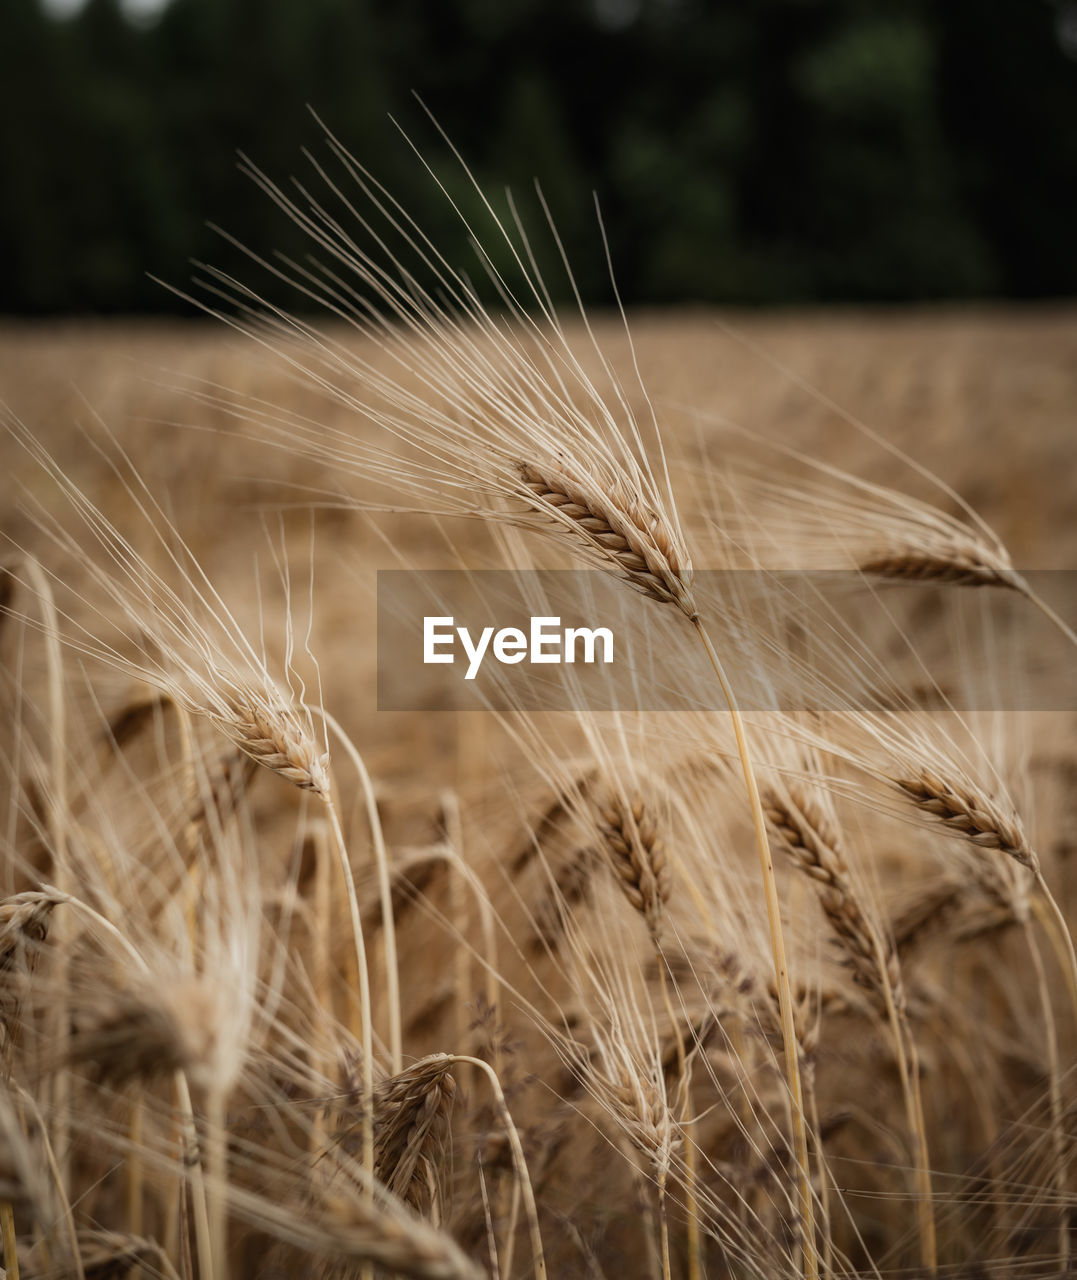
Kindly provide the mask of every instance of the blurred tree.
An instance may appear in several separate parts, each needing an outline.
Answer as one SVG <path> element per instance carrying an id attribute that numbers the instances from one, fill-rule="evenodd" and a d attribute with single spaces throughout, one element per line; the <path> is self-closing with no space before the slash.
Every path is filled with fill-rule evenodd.
<path id="1" fill-rule="evenodd" d="M 611 293 L 590 195 L 599 194 L 620 289 L 628 302 L 891 300 L 985 295 L 1048 296 L 1077 291 L 1077 240 L 1072 234 L 1077 146 L 1077 62 L 1063 50 L 1061 0 L 1003 0 L 988 9 L 969 0 L 757 0 L 749 7 L 698 0 L 323 0 L 172 0 L 158 21 L 131 25 L 116 0 L 92 0 L 68 21 L 49 19 L 36 0 L 4 0 L 5 75 L 0 80 L 0 225 L 11 263 L 0 277 L 0 309 L 11 312 L 157 310 L 183 306 L 144 273 L 183 282 L 188 256 L 239 270 L 239 253 L 204 225 L 217 220 L 258 254 L 306 253 L 310 247 L 235 165 L 241 148 L 274 179 L 319 184 L 302 145 L 339 173 L 305 107 L 311 103 L 346 146 L 409 207 L 451 260 L 483 274 L 458 215 L 386 118 L 398 117 L 502 267 L 510 250 L 492 238 L 483 202 L 409 96 L 416 89 L 462 152 L 500 215 L 509 216 L 502 188 L 510 183 L 542 266 L 562 300 L 571 293 L 531 184 L 539 178 L 587 301 L 609 302 Z"/>

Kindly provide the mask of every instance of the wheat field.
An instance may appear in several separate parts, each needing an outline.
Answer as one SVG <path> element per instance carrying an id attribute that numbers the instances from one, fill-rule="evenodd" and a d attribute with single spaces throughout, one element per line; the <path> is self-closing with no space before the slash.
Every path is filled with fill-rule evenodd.
<path id="1" fill-rule="evenodd" d="M 0 334 L 3 469 L 3 900 L 0 904 L 4 1262 L 7 1276 L 354 1277 L 1051 1276 L 1068 1272 L 1073 1244 L 1077 973 L 1073 959 L 1074 711 L 1021 708 L 1018 696 L 966 714 L 951 681 L 973 666 L 1011 692 L 1041 657 L 997 634 L 988 608 L 958 642 L 938 601 L 907 618 L 919 686 L 874 635 L 830 634 L 815 613 L 785 619 L 783 665 L 817 645 L 848 681 L 847 707 L 738 714 L 717 693 L 693 712 L 377 710 L 376 570 L 596 566 L 617 578 L 629 607 L 709 645 L 705 681 L 760 640 L 698 584 L 706 568 L 841 568 L 871 580 L 915 578 L 980 601 L 1002 592 L 1036 613 L 1027 571 L 1071 568 L 1077 556 L 1072 309 L 983 309 L 779 314 L 642 313 L 598 315 L 517 339 L 430 324 L 402 334 L 320 325 L 318 340 L 286 330 L 262 345 L 217 323 L 6 325 Z M 446 487 L 417 494 L 415 450 L 429 431 Z M 542 350 L 554 353 L 568 389 L 554 397 Z M 645 429 L 653 404 L 670 482 Z M 982 527 L 930 475 L 972 505 Z"/>

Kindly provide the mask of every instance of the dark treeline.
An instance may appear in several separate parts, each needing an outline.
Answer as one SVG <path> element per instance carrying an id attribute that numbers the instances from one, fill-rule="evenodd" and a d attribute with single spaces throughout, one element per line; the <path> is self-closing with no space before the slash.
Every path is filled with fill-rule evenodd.
<path id="1" fill-rule="evenodd" d="M 358 158 L 407 202 L 436 236 L 452 237 L 453 217 L 387 116 L 399 118 L 470 212 L 476 202 L 410 94 L 418 90 L 488 190 L 511 188 L 536 215 L 532 178 L 538 177 L 590 301 L 608 301 L 609 291 L 591 192 L 598 192 L 621 291 L 630 303 L 687 301 L 784 302 L 1055 296 L 1077 293 L 1077 62 L 1067 44 L 1074 14 L 1046 0 L 754 0 L 272 0 L 174 0 L 153 24 L 128 22 L 115 0 L 92 0 L 74 19 L 51 20 L 34 0 L 3 0 L 4 75 L 0 80 L 0 232 L 7 256 L 0 278 L 0 311 L 26 313 L 187 310 L 146 272 L 184 285 L 192 257 L 231 266 L 236 254 L 205 225 L 215 220 L 261 255 L 295 244 L 285 221 L 235 166 L 240 149 L 277 180 L 314 176 L 300 149 L 325 153 L 308 102 Z M 540 265 L 556 269 L 555 248 L 543 241 Z"/>

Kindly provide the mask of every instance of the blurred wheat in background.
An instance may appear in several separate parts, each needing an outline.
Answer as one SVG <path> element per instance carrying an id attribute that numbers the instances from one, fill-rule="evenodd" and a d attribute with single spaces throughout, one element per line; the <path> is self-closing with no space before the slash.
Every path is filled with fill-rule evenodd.
<path id="1" fill-rule="evenodd" d="M 985 610 L 959 635 L 945 604 L 952 593 L 1012 593 L 1022 610 L 1050 610 L 1019 570 L 1073 565 L 1073 314 L 1069 309 L 718 317 L 557 311 L 535 261 L 553 227 L 494 197 L 467 221 L 477 247 L 467 271 L 331 136 L 292 195 L 252 165 L 249 174 L 308 237 L 312 258 L 248 261 L 246 275 L 200 268 L 192 296 L 227 322 L 209 327 L 5 327 L 0 353 L 6 490 L 0 624 L 4 805 L 0 818 L 0 1215 L 6 1276 L 343 1277 L 1059 1275 L 1069 1272 L 1073 1242 L 1077 971 L 1073 945 L 1074 713 L 1020 711 L 1020 689 L 1037 662 Z M 376 710 L 375 570 L 583 567 L 609 573 L 629 609 L 700 641 L 714 689 L 694 712 Z M 898 624 L 887 642 L 808 603 L 769 602 L 782 627 L 753 631 L 736 599 L 708 595 L 699 569 L 841 569 L 883 595 Z M 740 712 L 722 665 L 761 666 L 777 633 L 780 665 L 809 682 L 816 649 L 841 676 L 837 709 Z M 998 709 L 962 713 L 961 667 L 999 688 Z M 444 147 L 435 166 L 446 195 L 468 180 Z M 294 288 L 290 307 L 264 300 L 259 277 Z M 927 605 L 907 608 L 909 578 L 938 584 Z"/>

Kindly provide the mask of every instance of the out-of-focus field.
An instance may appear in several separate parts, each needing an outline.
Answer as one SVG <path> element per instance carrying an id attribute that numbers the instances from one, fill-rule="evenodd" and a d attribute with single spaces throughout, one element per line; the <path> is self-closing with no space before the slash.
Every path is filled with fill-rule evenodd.
<path id="1" fill-rule="evenodd" d="M 610 1142 L 577 1123 L 569 1059 L 558 1058 L 511 1000 L 549 1000 L 551 1025 L 575 1015 L 562 990 L 559 953 L 531 939 L 546 881 L 528 865 L 562 799 L 543 790 L 542 762 L 484 715 L 377 712 L 376 571 L 380 568 L 497 564 L 497 546 L 483 524 L 399 512 L 366 514 L 340 501 L 364 482 L 267 443 L 264 432 L 191 393 L 214 386 L 265 414 L 277 407 L 336 432 L 362 435 L 372 428 L 354 412 L 292 379 L 282 359 L 219 326 L 154 324 L 21 326 L 0 327 L 0 401 L 121 532 L 141 527 L 132 500 L 158 504 L 248 636 L 281 658 L 286 581 L 300 652 L 309 644 L 320 684 L 307 690 L 339 718 L 371 768 L 393 868 L 446 842 L 466 849 L 504 926 L 500 961 L 512 985 L 503 1026 L 529 1076 L 514 1083 L 513 1106 L 527 1119 L 527 1158 L 536 1162 L 551 1250 L 580 1263 L 563 1223 L 578 1217 L 580 1190 L 607 1186 Z M 1011 309 L 715 315 L 684 312 L 632 316 L 636 356 L 682 491 L 687 535 L 705 524 L 706 475 L 684 458 L 707 456 L 720 466 L 730 424 L 832 466 L 959 512 L 908 460 L 950 485 L 998 532 L 1018 568 L 1077 569 L 1077 310 Z M 981 1153 L 1003 1153 L 1025 1179 L 1023 1134 L 1042 1122 L 1046 1085 L 1023 944 L 1009 916 L 976 934 L 980 949 L 946 938 L 912 1005 L 920 1029 L 940 1221 L 961 1200 L 944 1179 L 968 1177 L 969 1213 L 954 1211 L 942 1258 L 964 1261 L 977 1246 Z M 892 1207 L 855 1218 L 865 1253 L 907 1266 L 911 1253 L 908 1205 L 895 1198 L 907 1156 L 884 1151 L 875 1124 L 883 1106 L 900 1133 L 895 1087 L 879 1102 L 880 1060 L 861 1022 L 811 1049 L 834 1138 L 835 1184 L 862 1178 L 866 1202 Z M 426 891 L 442 913 L 465 920 L 470 909 L 441 868 L 405 882 L 399 905 L 405 1046 L 408 1058 L 495 1038 L 467 950 L 413 905 Z M 1049 883 L 1072 921 L 1072 715 L 1024 720 L 1024 738 L 1001 732 L 1024 766 L 1020 799 Z M 41 519 L 78 527 L 57 488 L 10 431 L 0 433 L 0 560 L 30 551 L 77 590 L 81 571 L 49 544 Z M 934 819 L 894 822 L 892 807 L 879 807 L 874 841 L 857 817 L 850 835 L 868 900 L 893 920 L 900 891 L 939 883 L 913 846 L 959 848 L 953 859 L 987 856 L 941 835 Z M 1017 1173 L 1010 1170 L 985 1196 L 997 1221 L 985 1249 L 1010 1257 L 1020 1230 L 1051 1258 L 1059 1229 L 1052 1211 L 1030 1229 L 1008 1211 Z M 261 775 L 252 788 L 258 836 L 283 832 L 282 866 L 307 794 Z M 380 921 L 360 788 L 341 784 L 341 804 L 370 929 Z M 756 884 L 737 774 L 735 805 L 714 808 L 724 870 L 742 860 L 748 874 L 728 884 Z M 823 953 L 824 923 L 785 860 L 788 911 L 801 961 Z M 608 315 L 594 321 L 594 332 L 638 416 L 646 410 L 622 324 Z M 593 1222 L 610 1220 L 611 1259 L 638 1248 L 625 1178 L 614 1207 L 598 1203 Z M 955 1123 L 953 1103 L 987 1067 L 998 1072 L 997 1094 L 976 1115 Z M 954 1077 L 949 1062 L 956 1009 L 972 1023 L 995 1018 Z M 1029 1211 L 1052 1210 L 1043 1145 L 1029 1139 L 1028 1158 L 1037 1163 Z M 133 693 L 87 679 L 105 717 L 131 703 Z M 476 1195 L 457 1233 L 472 1250 L 482 1238 L 482 1207 Z M 572 771 L 573 725 L 561 722 L 549 755 Z M 32 608 L 5 654 L 34 660 Z M 737 901 L 709 874 L 700 884 L 734 923 Z M 284 908 L 273 896 L 270 843 L 258 844 L 268 912 Z M 751 1185 L 752 1167 L 733 1130 L 727 1167 Z M 696 1117 L 710 1124 L 721 1111 L 699 1076 Z M 602 377 L 583 326 L 571 330 L 581 360 Z M 715 1144 L 717 1204 L 727 1185 L 724 1138 Z M 561 1090 L 569 1120 L 550 1137 L 550 1107 Z M 139 541 L 140 554 L 168 575 L 166 550 Z M 693 795 L 693 776 L 671 749 L 668 769 Z M 470 1153 L 473 1117 L 463 1103 L 459 1151 Z M 374 968 L 375 1026 L 383 1025 L 383 973 Z M 736 987 L 758 1001 L 746 1026 L 757 1028 L 766 987 Z M 1060 1011 L 1066 989 L 1057 968 L 1048 978 Z M 77 687 L 77 645 L 64 656 L 71 687 Z M 746 972 L 770 972 L 747 947 Z M 862 1244 L 848 1233 L 837 1236 L 855 1258 Z M 460 1184 L 470 1177 L 469 1154 L 459 1159 Z M 740 914 L 762 920 L 759 899 Z M 1062 1054 L 1073 1045 L 1067 1021 Z"/>
<path id="2" fill-rule="evenodd" d="M 455 781 L 482 762 L 455 758 L 453 726 L 431 718 L 375 715 L 375 576 L 377 568 L 490 564 L 486 531 L 465 520 L 438 526 L 420 516 L 381 517 L 375 531 L 368 517 L 332 506 L 311 515 L 311 506 L 356 489 L 356 481 L 311 460 L 268 447 L 256 432 L 195 401 L 190 388 L 209 383 L 358 436 L 371 430 L 358 415 L 296 383 L 278 358 L 216 323 L 78 323 L 18 325 L 8 321 L 0 331 L 0 396 L 90 498 L 122 526 L 129 504 L 105 459 L 90 443 L 113 433 L 213 581 L 249 629 L 257 628 L 258 609 L 280 597 L 280 572 L 270 545 L 285 546 L 299 603 L 305 600 L 313 566 L 315 607 L 312 641 L 329 702 L 381 757 L 382 775 L 415 774 L 420 741 L 430 738 L 429 769 Z M 631 329 L 645 386 L 656 406 L 671 458 L 714 419 L 730 421 L 846 470 L 946 506 L 938 491 L 849 423 L 854 418 L 949 484 L 995 528 L 1021 569 L 1077 566 L 1077 448 L 1077 313 L 1071 307 L 1015 309 L 750 313 L 667 312 L 633 315 Z M 21 545 L 44 551 L 41 537 L 18 509 L 20 480 L 51 507 L 56 498 L 12 439 L 0 435 L 4 534 Z M 630 351 L 620 320 L 609 315 L 594 322 L 601 349 L 627 384 L 631 383 Z M 701 517 L 690 488 L 681 499 L 688 525 Z M 587 337 L 577 324 L 573 344 L 587 361 Z M 373 350 L 341 329 L 331 336 Z"/>
<path id="3" fill-rule="evenodd" d="M 1064 567 L 1072 564 L 1075 485 L 1074 414 L 1077 407 L 1077 313 L 1072 308 L 1004 309 L 712 315 L 702 311 L 634 315 L 631 325 L 646 386 L 655 400 L 675 454 L 679 415 L 661 411 L 664 404 L 690 406 L 778 437 L 868 478 L 906 480 L 885 455 L 842 425 L 841 414 L 857 418 L 955 487 L 997 530 L 1023 567 Z M 226 531 L 231 551 L 249 523 L 236 517 L 262 481 L 291 476 L 305 483 L 334 485 L 314 468 L 176 430 L 177 425 L 214 426 L 175 389 L 186 378 L 204 378 L 275 403 L 292 403 L 296 390 L 267 354 L 259 358 L 250 343 L 213 324 L 121 323 L 26 324 L 0 325 L 0 387 L 4 401 L 46 443 L 57 458 L 89 480 L 102 477 L 72 428 L 96 414 L 118 435 L 149 479 L 167 482 L 179 521 L 195 547 L 222 550 L 219 535 Z M 608 318 L 595 325 L 603 348 L 626 376 L 626 344 L 619 323 Z M 6 441 L 1 455 L 6 473 L 20 470 L 18 455 Z M 337 408 L 335 426 L 345 425 L 345 413 Z M 338 531 L 327 527 L 323 539 L 333 542 Z"/>

